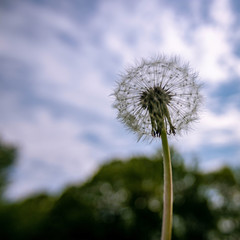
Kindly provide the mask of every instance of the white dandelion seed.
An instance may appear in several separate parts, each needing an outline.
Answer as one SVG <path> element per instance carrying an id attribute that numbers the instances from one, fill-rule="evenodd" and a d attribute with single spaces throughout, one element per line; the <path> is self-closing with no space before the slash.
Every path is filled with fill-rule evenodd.
<path id="1" fill-rule="evenodd" d="M 122 75 L 113 94 L 115 97 L 114 107 L 118 110 L 118 118 L 131 130 L 138 135 L 138 139 L 156 137 L 160 137 L 164 126 L 168 134 L 175 134 L 188 129 L 191 123 L 198 119 L 198 111 L 203 98 L 199 92 L 201 86 L 198 82 L 198 74 L 190 69 L 188 64 L 182 64 L 177 57 L 168 58 L 163 56 L 159 56 L 149 60 L 143 60 L 135 66 L 129 68 Z"/>

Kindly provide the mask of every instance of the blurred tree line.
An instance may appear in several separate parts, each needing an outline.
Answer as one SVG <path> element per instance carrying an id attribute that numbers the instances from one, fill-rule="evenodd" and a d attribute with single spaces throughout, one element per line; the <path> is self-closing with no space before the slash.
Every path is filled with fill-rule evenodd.
<path id="1" fill-rule="evenodd" d="M 163 186 L 162 155 L 160 149 L 156 154 L 150 157 L 142 156 L 129 158 L 123 161 L 116 159 L 102 166 L 94 176 L 82 185 L 69 187 L 59 196 L 50 196 L 46 194 L 31 197 L 14 203 L 0 202 L 0 238 L 4 240 L 21 239 L 27 240 L 54 239 L 106 240 L 110 239 L 123 240 L 159 240 L 161 227 Z M 173 240 L 203 240 L 207 239 L 216 240 L 220 239 L 227 240 L 240 240 L 240 188 L 234 171 L 227 167 L 210 173 L 201 173 L 197 167 L 186 167 L 181 156 L 172 147 L 171 152 L 172 156 L 174 188 Z M 0 184 L 1 194 L 6 184 L 7 170 L 14 162 L 16 157 L 16 149 L 0 142 Z"/>

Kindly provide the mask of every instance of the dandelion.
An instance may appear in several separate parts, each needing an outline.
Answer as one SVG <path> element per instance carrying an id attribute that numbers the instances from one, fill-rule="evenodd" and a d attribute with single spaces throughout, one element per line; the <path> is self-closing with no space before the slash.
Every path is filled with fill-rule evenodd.
<path id="1" fill-rule="evenodd" d="M 147 139 L 161 136 L 162 127 L 165 126 L 167 133 L 174 135 L 188 129 L 191 123 L 198 119 L 198 110 L 202 99 L 199 90 L 201 85 L 197 83 L 197 74 L 191 70 L 187 64 L 182 64 L 178 58 L 168 58 L 162 56 L 148 60 L 144 60 L 135 67 L 128 68 L 125 73 L 121 75 L 121 80 L 118 84 L 114 92 L 115 100 L 114 106 L 118 111 L 118 118 L 131 130 L 138 135 L 138 139 Z"/>
<path id="2" fill-rule="evenodd" d="M 162 232 L 162 240 L 171 240 L 172 218 L 172 204 L 173 200 L 172 179 L 172 172 L 170 154 L 167 137 L 167 135 L 173 135 L 181 133 L 183 131 L 188 130 L 192 123 L 198 119 L 198 114 L 202 99 L 200 92 L 201 85 L 197 81 L 197 73 L 191 70 L 187 64 L 183 64 L 177 57 L 168 58 L 164 56 L 160 56 L 147 60 L 143 60 L 135 66 L 127 69 L 122 75 L 113 94 L 115 97 L 114 107 L 118 110 L 118 118 L 132 131 L 138 135 L 138 140 L 145 139 L 161 138 L 163 151 L 164 177 L 164 198 Z"/>

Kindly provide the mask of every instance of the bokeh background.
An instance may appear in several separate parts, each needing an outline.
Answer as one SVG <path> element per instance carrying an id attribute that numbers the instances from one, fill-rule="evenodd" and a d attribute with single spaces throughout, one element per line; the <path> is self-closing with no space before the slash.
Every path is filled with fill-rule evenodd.
<path id="1" fill-rule="evenodd" d="M 157 141 L 149 144 L 143 142 L 137 143 L 133 134 L 129 134 L 121 124 L 115 119 L 116 113 L 111 106 L 113 100 L 110 96 L 119 73 L 127 66 L 142 58 L 163 53 L 167 55 L 178 55 L 195 69 L 204 85 L 205 101 L 200 120 L 189 134 L 169 140 L 184 157 L 186 163 L 191 165 L 191 159 L 197 158 L 200 170 L 208 172 L 227 164 L 233 168 L 240 165 L 240 27 L 240 2 L 236 0 L 196 0 L 192 1 L 182 0 L 135 0 L 131 1 L 89 0 L 73 0 L 69 1 L 59 0 L 0 0 L 0 136 L 2 141 L 17 146 L 18 150 L 17 161 L 9 173 L 10 182 L 4 196 L 11 200 L 15 200 L 36 192 L 46 191 L 50 193 L 58 193 L 68 185 L 86 180 L 90 176 L 97 170 L 100 165 L 115 157 L 125 157 L 143 153 L 148 154 L 154 153 L 161 143 Z"/>

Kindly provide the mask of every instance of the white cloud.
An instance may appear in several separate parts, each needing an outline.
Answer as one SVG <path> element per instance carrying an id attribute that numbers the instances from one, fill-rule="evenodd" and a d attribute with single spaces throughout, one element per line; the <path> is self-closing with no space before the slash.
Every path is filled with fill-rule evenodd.
<path id="1" fill-rule="evenodd" d="M 236 66 L 240 64 L 239 58 L 235 56 L 234 51 L 234 44 L 236 39 L 240 37 L 236 35 L 236 31 L 234 28 L 236 21 L 233 10 L 231 8 L 230 1 L 226 0 L 222 0 L 218 1 L 213 1 L 209 8 L 210 18 L 211 16 L 212 21 L 205 23 L 199 25 L 194 31 L 194 42 L 196 51 L 195 52 L 195 61 L 199 68 L 202 78 L 210 83 L 212 83 L 216 86 L 220 83 L 227 81 L 234 76 L 240 76 L 238 69 Z"/>
<path id="2" fill-rule="evenodd" d="M 101 28 L 104 33 L 102 38 L 105 45 L 105 49 L 121 56 L 124 64 L 131 62 L 133 58 L 137 58 L 163 52 L 170 54 L 178 54 L 193 64 L 200 72 L 200 76 L 206 81 L 216 86 L 219 83 L 226 81 L 235 74 L 239 76 L 238 68 L 239 60 L 234 54 L 233 44 L 236 39 L 234 28 L 235 20 L 229 1 L 225 0 L 215 1 L 209 7 L 210 16 L 212 21 L 206 22 L 198 17 L 194 26 L 192 20 L 185 16 L 177 14 L 175 10 L 167 7 L 162 4 L 160 5 L 156 0 L 149 3 L 142 1 L 130 10 L 118 2 L 105 2 L 91 23 L 92 29 L 101 32 Z M 192 5 L 193 11 L 196 5 Z M 118 12 L 113 10 L 118 8 Z"/>
<path id="3" fill-rule="evenodd" d="M 232 52 L 231 45 L 228 41 L 226 33 L 221 30 L 210 25 L 211 26 L 203 26 L 198 28 L 194 36 L 196 45 L 197 45 L 196 51 L 198 58 L 196 61 L 199 67 L 200 74 L 203 79 L 208 81 L 208 83 L 212 83 L 217 84 L 224 81 L 228 80 L 229 75 L 232 75 L 229 61 L 232 59 Z"/>
<path id="4" fill-rule="evenodd" d="M 127 63 L 132 62 L 136 58 L 144 57 L 163 52 L 170 54 L 178 54 L 192 63 L 193 67 L 200 71 L 200 77 L 209 84 L 211 89 L 228 80 L 233 76 L 240 76 L 238 67 L 240 60 L 234 55 L 233 43 L 237 40 L 232 31 L 236 20 L 228 0 L 216 0 L 210 5 L 209 10 L 211 21 L 205 22 L 200 13 L 191 21 L 187 15 L 181 15 L 173 8 L 168 7 L 158 1 L 141 1 L 137 4 L 128 5 L 120 1 L 103 1 L 92 17 L 86 22 L 80 22 L 68 15 L 52 10 L 46 5 L 38 6 L 33 3 L 26 2 L 17 5 L 9 11 L 0 10 L 1 15 L 5 23 L 0 29 L 0 52 L 2 56 L 16 61 L 29 69 L 28 82 L 32 86 L 34 94 L 43 99 L 57 102 L 58 106 L 64 105 L 93 113 L 96 119 L 92 119 L 91 123 L 86 121 L 87 117 L 83 115 L 81 123 L 72 116 L 63 116 L 57 119 L 45 104 L 40 108 L 30 109 L 19 104 L 23 92 L 19 91 L 17 96 L 12 96 L 14 92 L 6 91 L 0 103 L 0 109 L 4 109 L 5 120 L 0 121 L 0 130 L 5 138 L 21 144 L 21 157 L 17 172 L 18 180 L 14 182 L 10 190 L 10 195 L 19 188 L 18 195 L 31 191 L 35 188 L 56 188 L 68 181 L 74 181 L 90 174 L 97 166 L 102 158 L 121 155 L 125 156 L 136 151 L 149 152 L 156 146 L 147 146 L 143 148 L 144 144 L 136 143 L 134 137 L 118 129 L 124 127 L 115 123 L 114 112 L 111 108 L 111 99 L 109 95 L 117 74 Z M 221 114 L 211 112 L 207 109 L 196 130 L 180 139 L 176 144 L 181 147 L 183 141 L 189 151 L 195 150 L 204 144 L 221 145 L 240 140 L 240 133 L 237 127 L 240 116 L 239 110 L 233 105 Z M 101 143 L 105 146 L 97 146 L 83 138 L 85 133 L 92 133 L 100 137 Z M 21 82 L 23 76 L 18 76 L 19 73 L 5 68 L 5 76 L 10 80 L 14 78 Z M 35 173 L 36 181 L 27 182 L 29 178 L 22 176 L 27 173 Z M 35 169 L 35 162 L 38 158 L 42 164 L 41 168 Z M 66 39 L 61 39 L 61 34 L 69 37 L 73 44 L 68 44 Z M 55 167 L 62 173 L 61 178 L 57 177 L 57 172 L 51 172 Z M 196 10 L 196 5 L 192 3 L 192 8 Z M 52 182 L 51 187 L 46 184 Z M 28 116 L 24 115 L 27 109 Z M 197 1 L 200 6 L 202 1 Z"/>
<path id="5" fill-rule="evenodd" d="M 176 141 L 172 141 L 181 148 L 182 141 L 188 145 L 184 145 L 185 150 L 183 151 L 195 150 L 199 147 L 204 146 L 224 146 L 236 144 L 240 143 L 240 127 L 239 129 L 238 124 L 240 117 L 240 111 L 233 107 L 232 108 L 228 108 L 225 112 L 221 113 L 217 113 L 206 111 L 203 113 L 199 123 L 195 125 L 194 131 L 189 134 L 184 136 Z"/>
<path id="6" fill-rule="evenodd" d="M 91 146 L 80 140 L 79 137 L 83 128 L 76 123 L 65 119 L 56 119 L 44 110 L 36 109 L 36 112 L 28 122 L 26 119 L 18 120 L 18 122 L 10 120 L 8 124 L 5 128 L 1 128 L 4 138 L 11 142 L 18 144 L 20 143 L 20 158 L 18 162 L 17 177 L 14 181 L 9 190 L 9 195 L 16 196 L 15 189 L 18 188 L 22 195 L 26 194 L 29 187 L 31 191 L 33 185 L 34 187 L 41 189 L 58 189 L 67 182 L 79 181 L 84 179 L 97 169 L 98 164 L 96 161 L 96 156 L 99 151 L 94 152 Z M 42 163 L 40 168 L 34 164 L 38 161 Z M 29 173 L 32 178 L 29 184 Z"/>
<path id="7" fill-rule="evenodd" d="M 229 30 L 229 26 L 231 26 L 234 24 L 235 20 L 235 18 L 233 12 L 231 8 L 231 2 L 228 0 L 213 0 L 210 7 L 210 15 L 217 25 L 218 25 L 222 28 L 227 31 Z"/>

